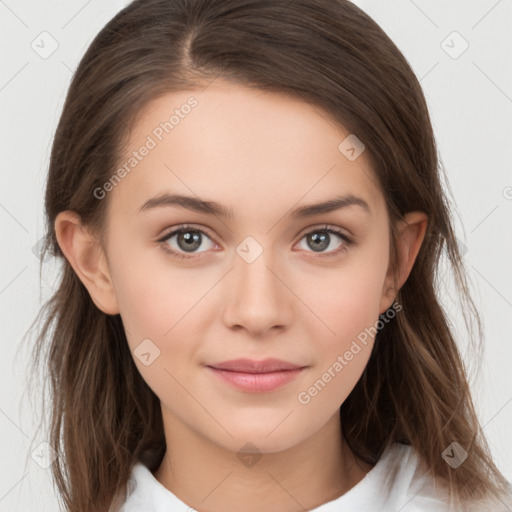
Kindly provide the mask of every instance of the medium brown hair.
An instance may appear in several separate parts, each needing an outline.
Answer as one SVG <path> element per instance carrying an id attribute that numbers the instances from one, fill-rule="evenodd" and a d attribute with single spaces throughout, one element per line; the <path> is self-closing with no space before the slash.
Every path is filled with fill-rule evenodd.
<path id="1" fill-rule="evenodd" d="M 135 462 L 141 460 L 153 471 L 159 466 L 166 449 L 159 399 L 141 377 L 132 358 L 119 314 L 110 316 L 98 309 L 57 244 L 54 223 L 58 212 L 73 210 L 102 240 L 109 197 L 99 201 L 92 192 L 109 180 L 120 161 L 131 131 L 147 103 L 168 92 L 199 90 L 218 77 L 264 91 L 284 93 L 309 103 L 362 140 L 387 204 L 392 238 L 392 263 L 396 266 L 396 224 L 407 212 L 419 210 L 429 215 L 425 239 L 409 277 L 395 297 L 404 309 L 377 334 L 368 366 L 340 409 L 343 434 L 354 454 L 374 466 L 386 447 L 395 441 L 413 445 L 433 475 L 447 480 L 453 498 L 473 501 L 502 492 L 508 483 L 494 464 L 471 399 L 467 373 L 451 325 L 438 297 L 441 257 L 447 256 L 460 297 L 474 355 L 482 357 L 482 324 L 469 293 L 466 272 L 454 232 L 450 206 L 441 182 L 443 175 L 426 102 L 420 84 L 403 55 L 375 21 L 348 0 L 135 0 L 120 12 L 100 31 L 83 56 L 70 85 L 52 146 L 45 198 L 46 234 L 41 262 L 48 252 L 63 264 L 56 291 L 40 310 L 44 318 L 33 353 L 33 368 L 43 367 L 44 395 L 49 394 L 49 442 L 59 455 L 50 469 L 67 512 L 107 511 L 126 484 Z M 441 454 L 455 440 L 468 452 L 468 458 L 455 470 L 446 463 Z"/>

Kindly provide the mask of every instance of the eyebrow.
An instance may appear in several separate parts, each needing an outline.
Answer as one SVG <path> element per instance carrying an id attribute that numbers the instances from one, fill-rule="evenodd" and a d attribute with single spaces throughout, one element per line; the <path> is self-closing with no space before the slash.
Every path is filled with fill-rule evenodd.
<path id="1" fill-rule="evenodd" d="M 157 207 L 176 206 L 198 212 L 230 219 L 234 218 L 233 210 L 213 201 L 207 201 L 191 196 L 164 193 L 150 199 L 145 202 L 139 209 L 140 213 Z M 351 206 L 360 206 L 367 214 L 371 214 L 371 208 L 365 200 L 352 194 L 340 195 L 323 202 L 302 206 L 288 213 L 287 216 L 293 219 L 298 219 L 327 213 Z"/>

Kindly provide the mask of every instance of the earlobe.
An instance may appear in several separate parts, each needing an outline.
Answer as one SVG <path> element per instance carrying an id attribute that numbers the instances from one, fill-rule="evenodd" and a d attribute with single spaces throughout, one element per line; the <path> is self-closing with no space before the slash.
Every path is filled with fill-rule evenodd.
<path id="1" fill-rule="evenodd" d="M 64 255 L 81 281 L 87 289 L 91 298 L 97 307 L 106 314 L 113 315 L 119 313 L 117 300 L 103 249 L 100 243 L 94 236 L 82 223 L 79 215 L 75 212 L 69 210 L 58 213 L 55 222 L 55 232 L 58 243 Z"/>
<path id="2" fill-rule="evenodd" d="M 394 270 L 390 265 L 386 279 L 381 301 L 380 314 L 390 307 L 399 290 L 407 280 L 419 252 L 425 236 L 428 222 L 428 216 L 423 212 L 417 211 L 407 213 L 402 221 L 398 224 L 397 245 L 397 275 L 395 276 Z"/>

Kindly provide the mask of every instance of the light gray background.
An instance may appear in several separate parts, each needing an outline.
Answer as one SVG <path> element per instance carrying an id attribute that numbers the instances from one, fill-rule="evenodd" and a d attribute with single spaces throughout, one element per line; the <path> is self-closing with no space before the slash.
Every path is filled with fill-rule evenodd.
<path id="1" fill-rule="evenodd" d="M 512 0 L 449 1 L 443 0 L 357 0 L 357 4 L 376 20 L 400 48 L 421 80 L 429 105 L 440 152 L 457 207 L 454 214 L 458 236 L 468 249 L 464 256 L 474 295 L 484 321 L 486 340 L 481 372 L 471 384 L 480 419 L 498 465 L 508 479 L 512 481 L 512 382 L 510 364 L 512 360 L 512 337 L 510 333 L 512 314 L 512 29 Z M 38 263 L 33 250 L 43 234 L 43 192 L 52 138 L 73 71 L 90 42 L 107 21 L 128 2 L 123 1 L 77 0 L 37 2 L 33 0 L 0 0 L 1 67 L 0 72 L 1 143 L 0 224 L 2 235 L 0 270 L 1 349 L 0 370 L 0 511 L 58 511 L 48 469 L 41 468 L 30 455 L 45 439 L 43 435 L 33 440 L 36 427 L 30 405 L 23 393 L 26 383 L 26 353 L 17 355 L 20 342 L 43 301 L 49 297 L 55 274 L 52 262 L 45 264 L 40 288 Z M 46 30 L 59 46 L 49 57 L 43 59 L 30 45 L 51 49 L 50 36 L 40 35 Z M 460 313 L 453 309 L 454 324 L 462 325 Z M 459 56 L 465 40 L 470 47 Z M 461 351 L 465 352 L 465 341 L 461 338 Z"/>

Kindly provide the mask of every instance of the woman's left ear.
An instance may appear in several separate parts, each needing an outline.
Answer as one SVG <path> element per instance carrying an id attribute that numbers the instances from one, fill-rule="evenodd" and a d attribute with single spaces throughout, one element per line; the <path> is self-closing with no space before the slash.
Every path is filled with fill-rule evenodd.
<path id="1" fill-rule="evenodd" d="M 395 284 L 395 279 L 394 270 L 390 263 L 383 290 L 379 312 L 380 314 L 384 313 L 392 304 L 399 290 L 406 281 L 411 271 L 424 239 L 428 222 L 428 217 L 424 212 L 418 211 L 408 212 L 399 223 L 397 229 L 397 254 L 398 274 L 396 277 L 397 282 Z"/>

